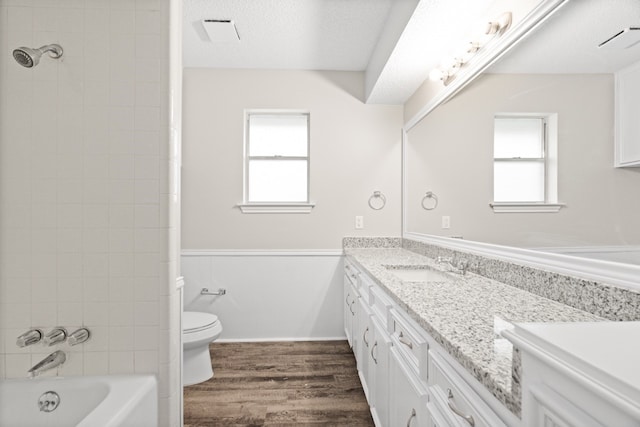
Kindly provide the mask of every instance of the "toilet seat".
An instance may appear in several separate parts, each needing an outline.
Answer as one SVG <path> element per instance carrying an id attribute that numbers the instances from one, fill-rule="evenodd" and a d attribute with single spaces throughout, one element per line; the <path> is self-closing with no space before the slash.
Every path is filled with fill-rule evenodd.
<path id="1" fill-rule="evenodd" d="M 218 318 L 216 315 L 209 313 L 197 312 L 185 311 L 182 316 L 183 324 L 183 333 L 196 333 L 214 327 L 217 322 L 218 324 Z"/>

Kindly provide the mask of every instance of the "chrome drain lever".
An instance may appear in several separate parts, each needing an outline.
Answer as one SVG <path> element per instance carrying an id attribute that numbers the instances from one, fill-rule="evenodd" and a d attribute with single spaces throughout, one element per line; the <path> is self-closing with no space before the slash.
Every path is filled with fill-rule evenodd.
<path id="1" fill-rule="evenodd" d="M 60 396 L 54 391 L 47 391 L 40 396 L 38 400 L 38 407 L 41 412 L 51 412 L 55 410 L 59 406 L 60 402 Z"/>

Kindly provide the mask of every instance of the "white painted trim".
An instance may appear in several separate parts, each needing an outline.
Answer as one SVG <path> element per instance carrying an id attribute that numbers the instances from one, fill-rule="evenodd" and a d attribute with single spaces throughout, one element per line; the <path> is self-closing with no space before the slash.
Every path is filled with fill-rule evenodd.
<path id="1" fill-rule="evenodd" d="M 180 252 L 182 256 L 257 256 L 255 257 L 266 256 L 310 257 L 325 256 L 332 256 L 330 257 L 341 256 L 344 254 L 342 249 L 330 249 L 324 250 L 320 249 L 288 250 L 278 250 L 266 249 L 262 250 L 250 249 L 246 250 L 242 249 L 184 249 Z"/>
<path id="2" fill-rule="evenodd" d="M 283 203 L 272 204 L 266 203 L 250 203 L 246 204 L 237 204 L 242 213 L 247 214 L 271 214 L 276 213 L 280 214 L 285 213 L 285 214 L 292 213 L 303 213 L 305 214 L 310 213 L 315 206 L 313 203 L 302 203 L 298 204 L 292 203 L 291 204 Z"/>
<path id="3" fill-rule="evenodd" d="M 440 105 L 455 95 L 521 41 L 533 30 L 569 0 L 543 0 L 539 5 L 516 25 L 509 30 L 489 49 L 476 57 L 465 69 L 458 73 L 451 83 L 430 101 L 411 118 L 405 123 L 404 127 L 406 132 L 410 131 L 423 118 Z"/>
<path id="4" fill-rule="evenodd" d="M 425 243 L 440 246 L 446 248 L 475 254 L 543 270 L 618 286 L 635 291 L 640 291 L 640 266 L 634 265 L 554 253 L 542 252 L 535 250 L 518 248 L 437 236 L 414 233 L 406 233 L 403 237 Z"/>
<path id="5" fill-rule="evenodd" d="M 346 335 L 336 337 L 299 337 L 291 338 L 293 337 L 271 338 L 252 338 L 230 339 L 217 339 L 216 342 L 225 342 L 232 343 L 236 342 L 240 343 L 245 342 L 293 342 L 316 341 L 347 341 Z"/>
<path id="6" fill-rule="evenodd" d="M 489 204 L 495 213 L 555 213 L 559 212 L 561 208 L 565 207 L 567 205 L 560 203 L 555 204 L 549 203 L 526 203 L 504 202 L 493 202 Z"/>
<path id="7" fill-rule="evenodd" d="M 617 253 L 640 252 L 640 245 L 635 245 L 623 246 L 585 246 L 569 247 L 571 246 L 563 247 L 544 247 L 530 248 L 534 250 L 547 251 L 557 253 L 592 253 L 596 252 L 601 253 Z"/>

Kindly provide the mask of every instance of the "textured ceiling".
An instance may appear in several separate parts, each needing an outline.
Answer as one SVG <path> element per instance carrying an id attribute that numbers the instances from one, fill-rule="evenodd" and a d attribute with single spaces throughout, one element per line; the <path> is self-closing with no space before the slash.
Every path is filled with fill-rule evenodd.
<path id="1" fill-rule="evenodd" d="M 184 0 L 183 57 L 185 67 L 328 70 L 366 71 L 366 101 L 370 103 L 391 104 L 403 104 L 427 78 L 428 74 L 442 59 L 451 56 L 451 46 L 461 46 L 471 30 L 483 23 L 492 7 L 507 0 L 249 0 Z M 239 42 L 211 42 L 201 24 L 204 19 L 233 20 L 240 38 Z M 519 0 L 526 3 L 534 0 Z"/>
<path id="2" fill-rule="evenodd" d="M 472 39 L 484 23 L 507 10 L 512 11 L 516 22 L 541 0 L 443 0 L 184 0 L 183 57 L 185 67 L 324 70 L 365 71 L 365 99 L 368 103 L 403 104 L 427 78 L 430 71 Z M 596 45 L 628 26 L 640 26 L 640 0 L 570 0 L 551 18 L 492 67 L 489 72 L 514 73 L 610 73 L 640 59 L 640 44 L 625 50 L 601 50 Z M 201 24 L 204 19 L 233 20 L 240 38 L 240 42 L 211 42 Z"/>
<path id="3" fill-rule="evenodd" d="M 611 73 L 640 60 L 640 43 L 628 49 L 599 49 L 598 45 L 620 31 L 628 27 L 640 27 L 640 0 L 571 0 L 536 31 L 488 71 L 495 73 Z"/>
<path id="4" fill-rule="evenodd" d="M 184 0 L 183 41 L 184 67 L 284 69 L 364 71 L 383 28 L 393 0 Z M 234 20 L 240 38 L 240 42 L 210 42 L 202 26 L 202 19 Z"/>

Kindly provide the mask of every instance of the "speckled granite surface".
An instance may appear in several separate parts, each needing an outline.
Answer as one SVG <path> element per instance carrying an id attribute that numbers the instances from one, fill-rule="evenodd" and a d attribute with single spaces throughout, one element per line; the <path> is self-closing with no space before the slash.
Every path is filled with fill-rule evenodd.
<path id="1" fill-rule="evenodd" d="M 442 270 L 432 259 L 401 248 L 345 248 L 345 253 L 357 265 L 362 268 L 423 328 L 452 356 L 476 378 L 501 402 L 512 412 L 519 416 L 520 412 L 519 357 L 514 358 L 514 349 L 510 342 L 500 336 L 499 331 L 515 322 L 543 322 L 592 321 L 605 320 L 597 316 L 539 296 L 523 290 L 471 273 L 464 276 L 451 273 L 451 280 L 447 282 L 403 282 L 392 273 L 393 267 L 418 266 Z"/>
<path id="2" fill-rule="evenodd" d="M 398 248 L 402 246 L 403 239 L 399 237 L 343 237 L 343 248 Z"/>
<path id="3" fill-rule="evenodd" d="M 535 294 L 596 315 L 609 320 L 620 321 L 635 321 L 640 320 L 640 293 L 612 285 L 560 274 L 553 272 L 489 258 L 478 255 L 460 252 L 408 239 L 403 239 L 402 247 L 408 250 L 434 259 L 438 256 L 449 257 L 456 259 L 462 258 L 468 261 L 470 271 L 491 279 L 516 287 Z"/>

